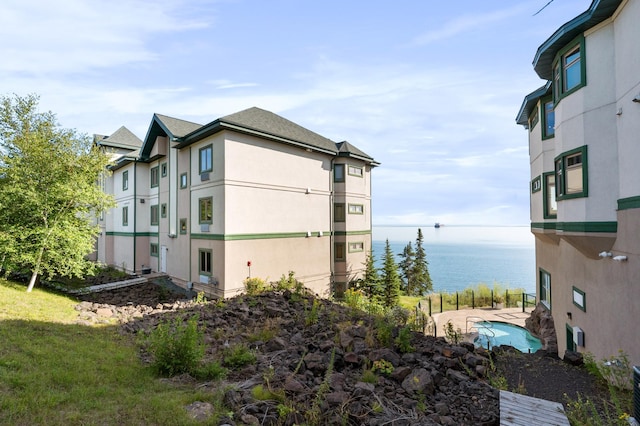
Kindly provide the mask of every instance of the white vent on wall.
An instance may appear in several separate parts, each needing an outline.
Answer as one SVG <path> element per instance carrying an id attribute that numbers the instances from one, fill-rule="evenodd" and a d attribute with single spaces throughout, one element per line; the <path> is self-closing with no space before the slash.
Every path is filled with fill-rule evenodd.
<path id="1" fill-rule="evenodd" d="M 576 345 L 579 346 L 583 347 L 584 345 L 584 333 L 582 329 L 576 326 L 577 327 L 573 327 L 573 340 Z"/>

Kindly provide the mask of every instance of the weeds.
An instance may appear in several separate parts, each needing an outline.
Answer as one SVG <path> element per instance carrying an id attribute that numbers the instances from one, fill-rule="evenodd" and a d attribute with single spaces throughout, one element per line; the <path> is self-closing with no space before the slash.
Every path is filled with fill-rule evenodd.
<path id="1" fill-rule="evenodd" d="M 458 344 L 462 339 L 462 333 L 460 329 L 461 328 L 455 329 L 453 324 L 450 319 L 443 327 L 447 342 L 454 344 Z"/>
<path id="2" fill-rule="evenodd" d="M 267 290 L 267 284 L 263 279 L 256 277 L 248 278 L 243 281 L 244 286 L 246 294 L 251 296 L 256 295 L 263 292 Z"/>
<path id="3" fill-rule="evenodd" d="M 246 344 L 238 344 L 225 348 L 223 352 L 223 364 L 228 367 L 232 369 L 238 369 L 256 362 L 257 358 L 254 352 L 249 349 Z"/>
<path id="4" fill-rule="evenodd" d="M 406 326 L 399 330 L 398 335 L 395 340 L 395 344 L 401 353 L 408 353 L 413 351 L 414 349 L 411 344 L 412 332 L 410 327 Z"/>

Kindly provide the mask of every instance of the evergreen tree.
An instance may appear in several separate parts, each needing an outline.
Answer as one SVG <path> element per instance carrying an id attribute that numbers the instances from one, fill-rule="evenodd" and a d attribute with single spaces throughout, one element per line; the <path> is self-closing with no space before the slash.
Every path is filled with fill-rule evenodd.
<path id="1" fill-rule="evenodd" d="M 89 137 L 80 135 L 74 131 L 59 128 L 53 113 L 37 113 L 38 97 L 31 95 L 25 98 L 0 97 L 0 259 L 6 269 L 28 268 L 32 274 L 27 291 L 31 291 L 39 274 L 73 276 L 80 276 L 95 265 L 86 259 L 86 255 L 92 252 L 99 229 L 95 220 L 96 215 L 113 205 L 112 197 L 105 194 L 99 184 L 109 162 L 108 156 L 95 147 Z"/>
<path id="2" fill-rule="evenodd" d="M 411 276 L 413 285 L 409 294 L 415 296 L 421 296 L 433 290 L 433 284 L 429 273 L 425 250 L 423 245 L 424 239 L 421 229 L 419 227 L 416 242 L 415 260 Z"/>
<path id="3" fill-rule="evenodd" d="M 414 268 L 415 258 L 415 253 L 412 246 L 411 241 L 405 247 L 402 254 L 399 256 L 403 259 L 398 264 L 400 270 L 403 283 L 402 290 L 407 295 L 412 293 L 413 282 L 412 277 L 412 273 Z"/>
<path id="4" fill-rule="evenodd" d="M 385 307 L 390 308 L 398 305 L 399 301 L 401 282 L 398 270 L 398 267 L 395 261 L 393 251 L 392 253 L 388 238 L 386 242 L 383 266 L 381 273 L 381 280 L 383 296 L 382 302 Z"/>
<path id="5" fill-rule="evenodd" d="M 375 258 L 372 250 L 367 255 L 365 265 L 365 271 L 363 279 L 361 280 L 359 288 L 363 291 L 370 301 L 380 300 L 382 296 L 380 285 L 380 277 L 377 269 L 375 266 Z"/>

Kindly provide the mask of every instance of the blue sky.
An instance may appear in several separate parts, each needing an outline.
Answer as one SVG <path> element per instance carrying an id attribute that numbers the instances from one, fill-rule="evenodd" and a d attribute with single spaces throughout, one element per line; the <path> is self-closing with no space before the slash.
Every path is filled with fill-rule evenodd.
<path id="1" fill-rule="evenodd" d="M 587 9 L 591 0 L 556 0 L 534 16 L 549 0 L 506 1 L 502 0 L 427 1 L 180 0 L 137 1 L 133 0 L 4 0 L 0 10 L 0 95 L 38 93 L 41 109 L 55 112 L 61 125 L 88 134 L 110 134 L 123 125 L 143 139 L 154 112 L 202 123 L 254 106 L 270 110 L 335 141 L 348 140 L 383 164 L 373 172 L 373 224 L 429 225 L 436 221 L 449 224 L 523 225 L 529 223 L 529 172 L 527 132 L 514 121 L 524 96 L 543 84 L 530 65 L 537 49 L 558 27 Z"/>

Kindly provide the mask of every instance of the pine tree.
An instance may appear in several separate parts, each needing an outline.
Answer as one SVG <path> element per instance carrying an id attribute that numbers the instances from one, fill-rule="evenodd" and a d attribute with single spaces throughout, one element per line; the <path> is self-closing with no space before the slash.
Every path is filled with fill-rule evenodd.
<path id="1" fill-rule="evenodd" d="M 380 284 L 380 277 L 377 269 L 375 265 L 375 258 L 372 250 L 367 255 L 365 265 L 365 271 L 363 279 L 361 281 L 359 288 L 363 290 L 363 291 L 370 301 L 375 301 L 381 299 L 382 295 Z"/>
<path id="2" fill-rule="evenodd" d="M 413 282 L 412 275 L 414 267 L 415 259 L 415 253 L 412 246 L 411 241 L 405 247 L 402 254 L 400 256 L 402 259 L 398 265 L 401 272 L 401 276 L 403 281 L 403 285 L 402 290 L 407 295 L 412 293 Z"/>
<path id="3" fill-rule="evenodd" d="M 381 278 L 383 297 L 382 302 L 385 307 L 390 308 L 398 305 L 400 294 L 401 280 L 398 271 L 398 267 L 395 261 L 393 251 L 392 253 L 388 238 L 386 242 L 383 266 L 381 273 Z"/>
<path id="4" fill-rule="evenodd" d="M 411 288 L 411 293 L 407 293 L 410 295 L 417 296 L 421 296 L 433 290 L 433 284 L 429 273 L 425 250 L 423 245 L 424 239 L 421 229 L 419 227 L 416 243 L 415 263 L 414 261 L 413 270 L 411 274 L 412 281 L 414 284 Z"/>

